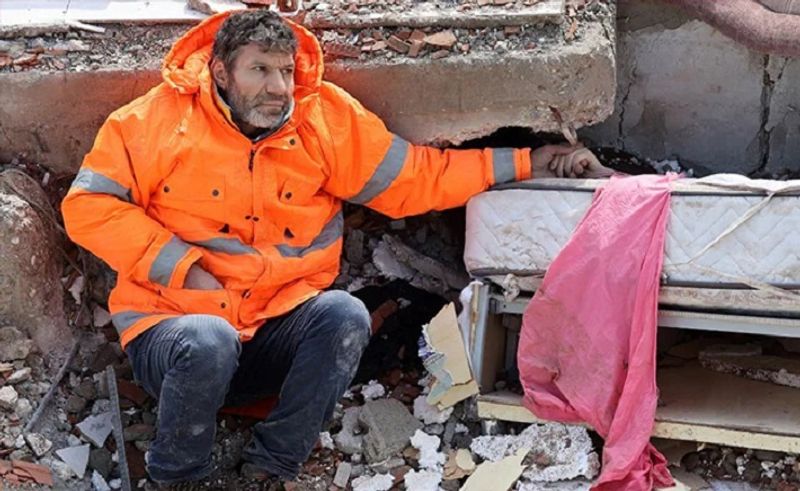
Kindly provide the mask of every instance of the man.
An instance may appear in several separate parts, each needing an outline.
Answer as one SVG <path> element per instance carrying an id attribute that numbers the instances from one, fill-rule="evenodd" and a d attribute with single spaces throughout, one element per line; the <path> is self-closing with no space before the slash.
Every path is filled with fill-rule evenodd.
<path id="1" fill-rule="evenodd" d="M 361 302 L 343 291 L 324 292 L 338 274 L 343 228 L 341 200 L 362 204 L 396 218 L 465 204 L 469 197 L 497 183 L 551 174 L 550 165 L 560 174 L 601 175 L 608 171 L 591 159 L 568 159 L 574 148 L 549 146 L 534 151 L 506 149 L 446 151 L 412 145 L 387 131 L 382 122 L 341 89 L 322 80 L 322 53 L 314 35 L 264 9 L 213 16 L 189 31 L 168 53 L 163 70 L 164 82 L 108 117 L 62 205 L 69 237 L 107 262 L 119 275 L 109 301 L 113 321 L 139 382 L 159 401 L 157 435 L 146 457 L 149 477 L 163 485 L 201 479 L 210 473 L 216 414 L 223 404 L 240 405 L 279 393 L 279 403 L 264 422 L 258 424 L 244 454 L 243 475 L 263 479 L 294 479 L 316 442 L 320 430 L 352 378 L 369 337 L 369 314 Z"/>

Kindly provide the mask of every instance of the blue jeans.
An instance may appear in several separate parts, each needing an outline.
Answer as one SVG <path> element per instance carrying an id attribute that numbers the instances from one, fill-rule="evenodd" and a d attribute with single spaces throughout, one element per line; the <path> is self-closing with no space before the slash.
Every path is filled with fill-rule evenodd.
<path id="1" fill-rule="evenodd" d="M 253 438 L 244 451 L 244 459 L 284 479 L 294 479 L 314 447 L 323 424 L 331 418 L 335 405 L 352 380 L 370 336 L 370 316 L 363 303 L 345 292 L 329 291 L 319 295 L 282 317 L 268 320 L 248 343 L 240 343 L 237 332 L 225 319 L 210 315 L 186 315 L 161 322 L 136 338 L 126 348 L 136 378 L 148 393 L 159 399 L 156 436 L 147 455 L 147 470 L 152 480 L 168 483 L 200 479 L 210 474 L 212 445 L 215 437 L 217 411 L 225 404 L 234 406 L 247 404 L 271 395 L 279 395 L 279 403 L 265 420 L 254 427 Z"/>

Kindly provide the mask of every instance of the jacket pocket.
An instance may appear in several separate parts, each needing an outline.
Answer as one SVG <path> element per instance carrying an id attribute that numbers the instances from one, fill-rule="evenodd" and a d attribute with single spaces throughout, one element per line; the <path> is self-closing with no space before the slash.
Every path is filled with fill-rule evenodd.
<path id="1" fill-rule="evenodd" d="M 231 317 L 230 313 L 232 309 L 229 292 L 225 289 L 207 290 L 201 290 L 177 288 L 158 287 L 159 301 L 163 306 L 170 310 L 182 312 L 184 314 L 198 314 L 217 315 L 230 321 Z"/>

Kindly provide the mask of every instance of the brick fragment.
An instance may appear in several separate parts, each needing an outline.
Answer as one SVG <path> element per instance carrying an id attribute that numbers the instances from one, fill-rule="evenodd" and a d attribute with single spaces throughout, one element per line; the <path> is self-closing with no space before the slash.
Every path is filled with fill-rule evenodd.
<path id="1" fill-rule="evenodd" d="M 410 44 L 393 35 L 388 39 L 387 44 L 389 48 L 399 53 L 406 54 L 410 49 Z"/>

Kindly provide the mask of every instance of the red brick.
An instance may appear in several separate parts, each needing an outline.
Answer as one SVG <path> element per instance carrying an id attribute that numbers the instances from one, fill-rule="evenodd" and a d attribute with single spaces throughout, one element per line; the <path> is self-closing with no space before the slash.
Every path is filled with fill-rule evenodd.
<path id="1" fill-rule="evenodd" d="M 18 471 L 22 471 L 29 476 L 39 484 L 51 486 L 53 485 L 53 481 L 51 472 L 49 468 L 44 466 L 23 461 L 16 460 L 11 462 L 14 467 L 14 472 L 19 475 Z"/>
<path id="2" fill-rule="evenodd" d="M 452 30 L 447 30 L 432 34 L 426 37 L 425 40 L 426 43 L 437 47 L 450 49 L 457 41 L 457 39 Z"/>
<path id="3" fill-rule="evenodd" d="M 408 57 L 415 57 L 419 56 L 420 52 L 421 52 L 425 42 L 418 40 L 411 41 L 411 46 L 408 53 Z M 373 329 L 373 333 L 377 331 L 377 329 Z"/>
<path id="4" fill-rule="evenodd" d="M 408 52 L 410 48 L 410 44 L 402 40 L 396 36 L 392 36 L 388 39 L 387 44 L 391 49 L 395 51 L 403 54 Z"/>
<path id="5" fill-rule="evenodd" d="M 118 379 L 117 382 L 118 391 L 121 397 L 130 400 L 138 406 L 143 406 L 149 397 L 145 391 L 137 385 L 125 379 Z"/>

